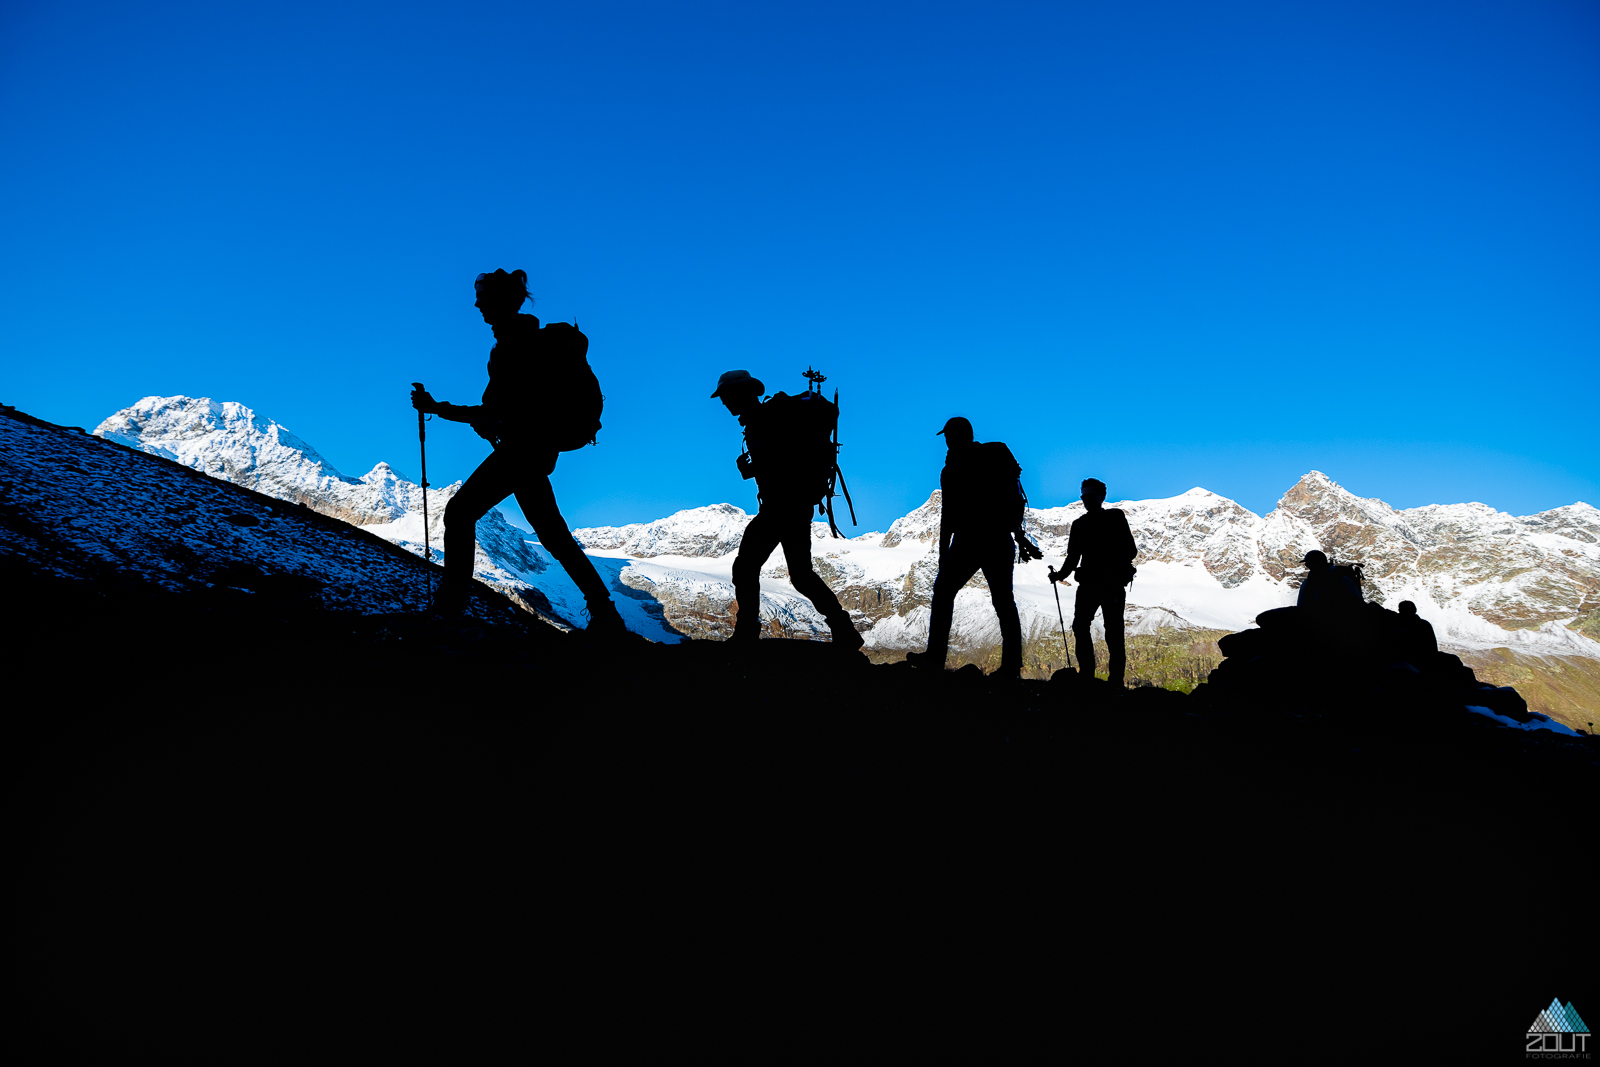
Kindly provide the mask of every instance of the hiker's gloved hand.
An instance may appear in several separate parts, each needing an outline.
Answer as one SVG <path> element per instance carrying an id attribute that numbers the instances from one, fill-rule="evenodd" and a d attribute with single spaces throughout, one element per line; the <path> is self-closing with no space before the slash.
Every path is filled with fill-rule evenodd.
<path id="1" fill-rule="evenodd" d="M 1043 552 L 1029 540 L 1023 531 L 1019 530 L 1013 533 L 1013 537 L 1019 551 L 1021 562 L 1025 563 L 1031 560 L 1043 560 Z"/>
<path id="2" fill-rule="evenodd" d="M 736 464 L 742 478 L 747 480 L 754 477 L 754 462 L 748 453 L 743 453 L 736 459 Z"/>
<path id="3" fill-rule="evenodd" d="M 1060 582 L 1064 581 L 1070 583 L 1069 579 L 1070 573 L 1063 564 L 1062 570 L 1058 571 L 1052 568 L 1047 571 L 1048 580 L 1052 583 Z"/>
<path id="4" fill-rule="evenodd" d="M 428 391 L 423 389 L 413 388 L 411 395 L 411 402 L 413 407 L 420 412 L 427 414 L 437 413 L 438 404 Z"/>

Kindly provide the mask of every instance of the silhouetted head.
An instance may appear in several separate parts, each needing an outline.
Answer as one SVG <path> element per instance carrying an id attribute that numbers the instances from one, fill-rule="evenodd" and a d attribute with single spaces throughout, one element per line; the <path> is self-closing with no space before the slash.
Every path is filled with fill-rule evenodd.
<path id="1" fill-rule="evenodd" d="M 949 419 L 944 426 L 936 435 L 946 436 L 947 448 L 953 449 L 969 445 L 974 442 L 974 431 L 970 421 L 963 417 L 956 416 Z"/>
<path id="2" fill-rule="evenodd" d="M 1107 495 L 1107 486 L 1102 481 L 1092 478 L 1083 480 L 1081 484 L 1081 498 L 1087 509 L 1091 511 L 1099 509 L 1103 504 Z"/>
<path id="3" fill-rule="evenodd" d="M 715 391 L 710 396 L 714 399 L 721 399 L 726 409 L 735 416 L 740 416 L 753 409 L 759 404 L 759 398 L 765 391 L 763 383 L 754 377 L 746 370 L 732 370 L 720 375 Z"/>
<path id="4" fill-rule="evenodd" d="M 1418 611 L 1417 607 L 1413 601 L 1402 601 L 1398 606 L 1398 612 L 1403 616 L 1416 616 Z"/>
<path id="5" fill-rule="evenodd" d="M 474 282 L 477 298 L 475 305 L 480 311 L 485 322 L 492 324 L 502 322 L 515 316 L 524 302 L 531 299 L 527 286 L 527 273 L 520 269 L 508 273 L 501 268 L 491 273 L 479 274 Z"/>
<path id="6" fill-rule="evenodd" d="M 1311 550 L 1304 555 L 1302 563 L 1314 571 L 1326 569 L 1330 566 L 1328 559 L 1325 554 L 1317 550 Z"/>

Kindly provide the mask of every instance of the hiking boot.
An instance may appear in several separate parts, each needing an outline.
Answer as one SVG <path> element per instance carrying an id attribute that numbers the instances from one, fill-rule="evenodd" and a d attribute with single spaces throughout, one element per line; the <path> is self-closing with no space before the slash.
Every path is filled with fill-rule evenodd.
<path id="1" fill-rule="evenodd" d="M 444 581 L 439 585 L 430 604 L 426 610 L 426 614 L 448 616 L 458 615 L 465 611 L 470 601 L 470 590 L 463 584 Z"/>
<path id="2" fill-rule="evenodd" d="M 940 671 L 944 669 L 945 655 L 935 656 L 932 652 L 924 651 L 922 652 L 908 652 L 904 661 L 915 667 Z"/>
<path id="3" fill-rule="evenodd" d="M 832 643 L 847 651 L 856 651 L 864 647 L 864 639 L 846 617 L 843 621 L 830 623 L 830 630 L 832 637 Z"/>
<path id="4" fill-rule="evenodd" d="M 609 599 L 602 603 L 588 607 L 589 619 L 583 633 L 588 639 L 619 639 L 626 636 L 629 632 L 616 607 Z"/>
<path id="5" fill-rule="evenodd" d="M 1003 681 L 1020 681 L 1021 668 L 1015 665 L 1007 665 L 1003 664 L 989 675 L 990 678 Z"/>

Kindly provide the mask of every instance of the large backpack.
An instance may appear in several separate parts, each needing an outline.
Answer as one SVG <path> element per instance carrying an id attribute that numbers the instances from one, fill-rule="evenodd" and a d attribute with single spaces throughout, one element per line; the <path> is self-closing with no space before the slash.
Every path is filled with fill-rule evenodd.
<path id="1" fill-rule="evenodd" d="M 820 517 L 826 517 L 833 537 L 842 537 L 836 523 L 832 500 L 843 494 L 854 522 L 853 504 L 837 461 L 839 448 L 837 433 L 839 417 L 838 393 L 832 402 L 821 395 L 820 384 L 826 377 L 808 368 L 805 376 L 813 382 L 812 388 L 799 395 L 791 395 L 780 391 L 762 404 L 765 415 L 766 433 L 773 435 L 768 455 L 757 458 L 758 465 L 768 470 L 781 469 L 781 478 L 816 503 Z"/>
<path id="2" fill-rule="evenodd" d="M 1362 586 L 1364 575 L 1364 567 L 1362 563 L 1346 564 L 1335 564 L 1330 567 L 1326 595 L 1330 602 L 1344 605 L 1359 604 L 1364 601 Z"/>
<path id="3" fill-rule="evenodd" d="M 835 462 L 834 436 L 837 428 L 838 408 L 818 393 L 808 391 L 798 395 L 791 395 L 780 391 L 763 403 L 767 432 L 775 437 L 768 446 L 774 454 L 759 461 L 770 469 L 780 465 L 772 461 L 780 457 L 785 480 L 821 501 L 825 496 Z"/>
<path id="4" fill-rule="evenodd" d="M 1003 525 L 1008 532 L 1021 527 L 1024 521 L 1027 499 L 1020 480 L 1021 468 L 1007 446 L 1000 442 L 979 442 L 971 446 L 978 451 L 984 496 L 981 506 L 983 513 L 994 517 L 996 526 Z"/>
<path id="5" fill-rule="evenodd" d="M 552 440 L 560 451 L 571 451 L 595 443 L 600 429 L 604 398 L 597 378 L 587 361 L 588 339 L 575 324 L 551 322 L 539 331 L 544 367 L 548 368 L 549 378 L 545 384 L 547 393 L 555 403 L 545 414 Z"/>

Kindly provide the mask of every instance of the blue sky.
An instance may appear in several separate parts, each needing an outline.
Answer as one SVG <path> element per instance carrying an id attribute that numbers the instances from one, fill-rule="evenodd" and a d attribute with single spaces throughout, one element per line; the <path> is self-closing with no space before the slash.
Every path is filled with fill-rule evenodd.
<path id="1" fill-rule="evenodd" d="M 719 372 L 739 366 L 790 392 L 813 363 L 842 391 L 845 467 L 865 529 L 882 528 L 937 486 L 943 420 L 956 413 L 1013 447 L 1036 505 L 1068 503 L 1083 476 L 1102 477 L 1116 498 L 1169 496 L 1199 484 L 1263 512 L 1308 468 L 1397 506 L 1477 500 L 1520 514 L 1600 496 L 1594 413 L 1600 376 L 1600 5 L 1571 2 L 693 5 L 627 4 L 96 4 L 65 1 L 0 6 L 0 400 L 56 422 L 86 426 L 148 394 L 236 399 L 288 426 L 349 475 L 383 460 L 417 474 L 411 380 L 454 402 L 476 401 L 491 337 L 471 306 L 476 272 L 527 268 L 541 318 L 579 320 L 608 399 L 599 447 L 562 456 L 555 489 L 573 526 L 641 521 L 722 499 L 754 508 L 753 488 L 737 476 L 738 426 L 708 395 Z M 434 483 L 466 476 L 488 449 L 467 428 L 433 422 L 428 442 Z"/>

